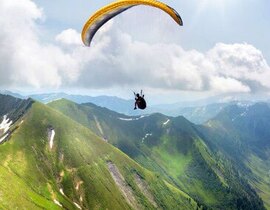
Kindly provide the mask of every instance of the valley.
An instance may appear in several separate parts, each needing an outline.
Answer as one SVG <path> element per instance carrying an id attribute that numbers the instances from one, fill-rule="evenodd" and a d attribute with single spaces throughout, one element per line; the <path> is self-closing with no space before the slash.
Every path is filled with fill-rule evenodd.
<path id="1" fill-rule="evenodd" d="M 269 177 L 270 149 L 269 145 L 268 120 L 270 116 L 270 110 L 267 104 L 260 104 L 250 105 L 246 107 L 234 105 L 226 107 L 212 119 L 201 125 L 194 124 L 183 117 L 171 117 L 161 114 L 148 114 L 137 116 L 127 116 L 90 103 L 84 104 L 78 104 L 65 99 L 56 100 L 45 105 L 30 99 L 21 100 L 11 97 L 0 102 L 0 107 L 8 107 L 4 104 L 9 103 L 10 110 L 5 108 L 0 118 L 2 127 L 9 125 L 9 137 L 0 144 L 0 168 L 1 172 L 0 183 L 4 187 L 0 189 L 1 208 L 12 209 L 21 206 L 27 209 L 57 209 L 61 208 L 72 209 L 220 209 L 269 209 L 269 198 L 270 192 Z M 5 138 L 6 132 L 1 131 L 0 138 Z"/>

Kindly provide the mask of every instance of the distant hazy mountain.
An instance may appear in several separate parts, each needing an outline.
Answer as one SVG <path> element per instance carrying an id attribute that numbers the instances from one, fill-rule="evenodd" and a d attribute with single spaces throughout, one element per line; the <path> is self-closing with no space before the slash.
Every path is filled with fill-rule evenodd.
<path id="1" fill-rule="evenodd" d="M 137 110 L 133 110 L 134 104 L 134 100 L 127 100 L 116 97 L 108 96 L 97 96 L 97 97 L 77 95 L 71 95 L 63 93 L 49 93 L 47 94 L 30 95 L 30 97 L 43 103 L 47 103 L 64 98 L 72 101 L 79 104 L 86 103 L 92 103 L 102 107 L 104 107 L 122 114 L 130 115 L 134 116 L 138 115 L 156 113 L 161 113 L 166 115 L 175 117 L 178 116 L 183 116 L 192 122 L 197 124 L 201 124 L 213 118 L 225 107 L 231 104 L 235 104 L 240 103 L 237 101 L 232 101 L 224 103 L 210 103 L 214 101 L 222 100 L 222 97 L 213 97 L 209 99 L 208 104 L 206 99 L 193 102 L 184 102 L 175 104 L 171 104 L 150 106 L 144 111 Z M 240 102 L 246 104 L 250 104 L 253 102 L 245 101 Z"/>
<path id="2" fill-rule="evenodd" d="M 215 104 L 211 104 L 203 106 L 187 107 L 179 107 L 175 109 L 165 109 L 161 110 L 161 114 L 162 113 L 169 116 L 175 116 L 173 117 L 179 116 L 183 116 L 189 120 L 190 121 L 197 124 L 201 124 L 216 116 L 223 108 L 229 105 L 228 103 L 217 103 Z"/>
<path id="3" fill-rule="evenodd" d="M 256 188 L 251 188 L 248 181 L 242 177 L 243 170 L 237 166 L 228 154 L 219 148 L 215 148 L 209 138 L 211 133 L 217 131 L 204 126 L 197 126 L 191 123 L 183 117 L 170 117 L 160 114 L 156 114 L 140 116 L 126 116 L 92 104 L 87 104 L 79 105 L 66 100 L 59 100 L 47 105 L 61 112 L 81 124 L 90 129 L 106 141 L 117 147 L 138 163 L 149 170 L 159 174 L 168 182 L 190 195 L 194 200 L 205 208 L 216 209 L 264 209 L 263 203 L 255 191 Z M 266 203 L 265 197 L 262 197 Z"/>
<path id="4" fill-rule="evenodd" d="M 45 104 L 56 100 L 63 99 L 71 100 L 72 101 L 79 104 L 86 103 L 93 103 L 99 106 L 108 108 L 109 109 L 113 110 L 120 113 L 130 114 L 134 114 L 134 113 L 138 114 L 140 112 L 134 112 L 133 107 L 134 109 L 134 101 L 132 100 L 127 100 L 123 99 L 113 96 L 96 96 L 96 97 L 80 95 L 71 95 L 64 93 L 50 93 L 46 94 L 40 94 L 32 95 L 28 96 L 30 97 Z"/>
<path id="5" fill-rule="evenodd" d="M 6 90 L 0 90 L 0 94 L 5 95 L 7 95 L 15 97 L 20 99 L 24 99 L 28 98 L 17 93 Z"/>
<path id="6" fill-rule="evenodd" d="M 45 104 L 63 98 L 79 104 L 86 103 L 92 103 L 102 107 L 104 107 L 117 112 L 120 113 L 133 116 L 146 114 L 157 113 L 161 113 L 165 115 L 174 117 L 179 116 L 183 116 L 190 121 L 196 124 L 202 124 L 209 120 L 213 118 L 224 108 L 229 105 L 236 104 L 241 104 L 246 105 L 254 104 L 254 102 L 245 100 L 248 97 L 241 97 L 237 95 L 233 96 L 223 95 L 212 97 L 205 99 L 194 101 L 184 101 L 179 103 L 148 106 L 146 110 L 133 110 L 134 104 L 134 100 L 128 100 L 122 99 L 118 97 L 108 96 L 98 96 L 96 97 L 80 95 L 72 95 L 64 93 L 47 93 L 43 94 L 28 95 L 30 97 Z M 19 94 L 8 91 L 2 91 L 2 93 L 14 96 L 15 97 L 23 99 L 28 98 Z M 237 98 L 242 98 L 241 101 L 233 100 Z"/>
<path id="7" fill-rule="evenodd" d="M 263 150 L 269 146 L 270 148 L 270 111 L 269 104 L 265 103 L 257 103 L 253 105 L 231 105 L 222 110 L 216 117 L 211 120 L 207 122 L 207 126 L 214 128 L 222 129 L 226 130 L 230 134 L 235 136 L 231 136 L 230 140 L 239 142 L 244 143 L 245 146 L 249 146 L 249 148 L 259 148 L 259 152 Z"/>
<path id="8" fill-rule="evenodd" d="M 201 130 L 208 142 L 220 152 L 227 155 L 242 172 L 242 176 L 245 177 L 263 199 L 268 209 L 270 209 L 270 111 L 269 104 L 265 103 L 256 103 L 258 104 L 244 106 L 242 105 L 236 105 L 228 106 L 213 119 L 206 123 L 206 127 Z"/>

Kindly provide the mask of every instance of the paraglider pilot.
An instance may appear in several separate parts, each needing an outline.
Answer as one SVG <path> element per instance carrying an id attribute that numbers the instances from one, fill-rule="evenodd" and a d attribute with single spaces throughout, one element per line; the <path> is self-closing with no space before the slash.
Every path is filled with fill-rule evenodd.
<path id="1" fill-rule="evenodd" d="M 135 105 L 134 110 L 138 109 L 137 108 L 138 106 L 138 108 L 143 110 L 144 109 L 146 108 L 146 102 L 144 98 L 144 95 L 143 95 L 141 90 L 141 96 L 138 92 L 137 95 L 134 91 L 135 99 Z"/>

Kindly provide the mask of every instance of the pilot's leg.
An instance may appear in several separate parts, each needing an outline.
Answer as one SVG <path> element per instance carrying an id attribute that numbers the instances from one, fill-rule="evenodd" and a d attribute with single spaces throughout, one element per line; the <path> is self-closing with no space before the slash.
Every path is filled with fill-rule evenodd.
<path id="1" fill-rule="evenodd" d="M 138 109 L 137 108 L 137 101 L 135 101 L 135 105 L 134 110 Z"/>

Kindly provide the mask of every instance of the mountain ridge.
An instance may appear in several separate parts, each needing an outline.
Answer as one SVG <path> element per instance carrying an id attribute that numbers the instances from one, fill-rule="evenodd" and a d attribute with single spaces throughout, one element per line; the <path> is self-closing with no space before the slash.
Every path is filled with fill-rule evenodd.
<path id="1" fill-rule="evenodd" d="M 201 130 L 207 137 L 209 143 L 220 151 L 227 155 L 242 172 L 242 176 L 249 181 L 251 185 L 263 199 L 268 209 L 270 208 L 270 178 L 269 174 L 270 162 L 270 133 L 269 131 L 270 125 L 269 121 L 270 117 L 270 111 L 269 104 L 265 103 L 257 103 L 251 106 L 240 106 L 234 105 L 226 109 L 213 119 L 206 123 L 205 127 L 208 131 L 211 130 L 211 132 L 207 132 Z M 220 133 L 226 134 L 221 137 Z"/>
<path id="2" fill-rule="evenodd" d="M 34 102 L 26 114 L 24 121 L 12 135 L 10 139 L 0 146 L 0 175 L 0 182 L 3 187 L 0 190 L 5 196 L 9 195 L 0 206 L 6 209 L 13 209 L 19 206 L 30 209 L 37 209 L 41 208 L 50 209 L 57 209 L 61 208 L 74 209 L 84 208 L 89 209 L 97 208 L 102 209 L 106 208 L 117 209 L 152 209 L 157 208 L 175 209 L 179 208 L 194 209 L 198 208 L 196 202 L 186 194 L 142 167 L 116 148 L 105 142 L 88 129 L 55 110 L 48 107 L 37 102 Z M 11 189 L 8 188 L 8 182 L 4 181 L 9 177 L 12 182 L 18 184 Z M 19 195 L 21 199 L 15 199 Z"/>
<path id="3" fill-rule="evenodd" d="M 202 139 L 196 125 L 191 123 L 183 117 L 174 118 L 159 114 L 135 117 L 124 116 L 110 111 L 106 112 L 106 109 L 101 109 L 90 104 L 84 105 L 79 105 L 64 100 L 60 100 L 49 104 L 50 106 L 59 110 L 65 114 L 72 117 L 77 121 L 88 127 L 109 142 L 118 148 L 145 167 L 160 174 L 169 181 L 195 198 L 196 201 L 205 205 L 211 208 L 219 208 L 218 205 L 226 205 L 230 208 L 237 208 L 246 205 L 256 209 L 262 204 L 260 200 L 256 201 L 258 198 L 255 191 L 251 191 L 248 183 L 239 176 L 236 169 L 233 169 L 230 161 L 223 157 L 218 159 Z M 239 197 L 237 202 L 231 198 L 240 196 Z M 229 167 L 233 175 L 231 175 L 226 167 Z M 80 116 L 84 116 L 83 120 Z M 208 173 L 208 176 L 203 175 Z M 228 185 L 230 190 L 228 192 Z"/>

